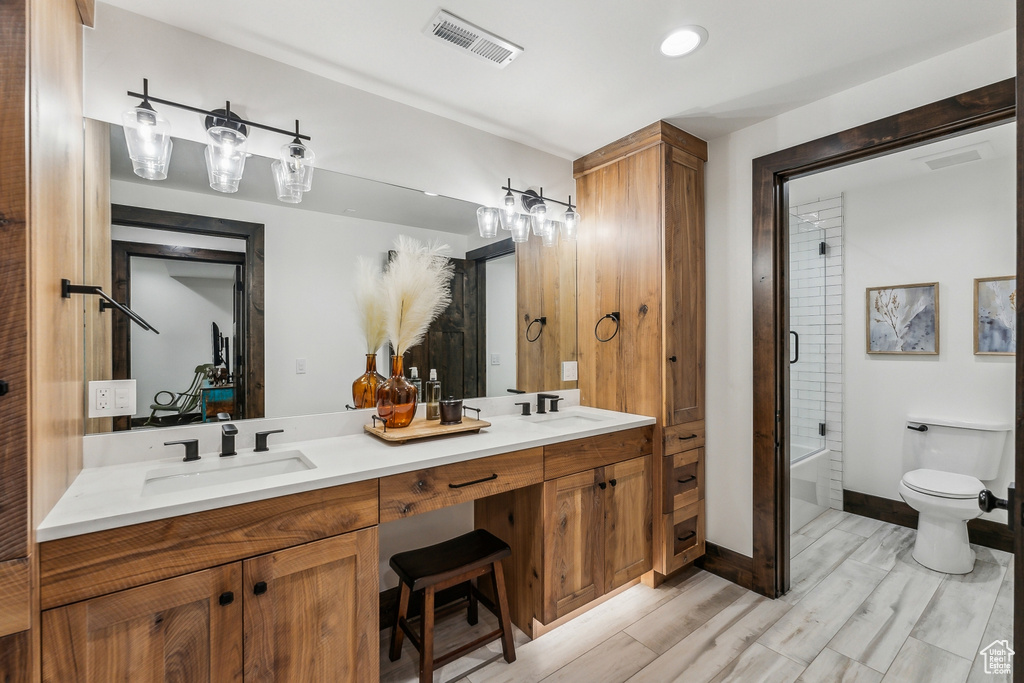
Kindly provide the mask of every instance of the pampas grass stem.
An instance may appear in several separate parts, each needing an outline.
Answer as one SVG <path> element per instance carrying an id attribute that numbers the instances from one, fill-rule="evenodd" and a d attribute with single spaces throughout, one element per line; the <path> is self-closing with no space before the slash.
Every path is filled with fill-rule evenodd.
<path id="1" fill-rule="evenodd" d="M 356 319 L 358 327 L 362 331 L 366 345 L 366 354 L 373 354 L 382 346 L 387 337 L 386 299 L 382 281 L 381 268 L 371 259 L 364 256 L 358 256 L 356 265 L 353 291 L 356 304 Z"/>
<path id="2" fill-rule="evenodd" d="M 424 244 L 412 238 L 402 235 L 396 241 L 396 255 L 385 271 L 382 280 L 385 302 L 387 335 L 398 356 L 422 341 L 432 321 L 451 304 L 451 281 L 455 268 L 445 254 L 450 250 L 448 245 L 435 242 Z"/>

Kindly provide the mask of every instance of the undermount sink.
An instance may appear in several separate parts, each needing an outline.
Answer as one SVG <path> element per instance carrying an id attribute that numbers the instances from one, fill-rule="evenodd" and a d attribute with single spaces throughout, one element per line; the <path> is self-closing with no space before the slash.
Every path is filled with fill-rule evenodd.
<path id="1" fill-rule="evenodd" d="M 154 470 L 147 475 L 142 491 L 143 496 L 185 491 L 197 488 L 231 483 L 315 469 L 316 465 L 309 461 L 301 451 L 290 450 L 278 452 L 232 456 L 224 458 L 208 456 L 198 463 L 186 463 Z"/>
<path id="2" fill-rule="evenodd" d="M 571 414 L 566 415 L 555 413 L 549 413 L 541 415 L 534 415 L 524 419 L 532 423 L 540 425 L 549 426 L 553 428 L 567 428 L 588 427 L 605 422 L 604 418 L 595 416 Z"/>

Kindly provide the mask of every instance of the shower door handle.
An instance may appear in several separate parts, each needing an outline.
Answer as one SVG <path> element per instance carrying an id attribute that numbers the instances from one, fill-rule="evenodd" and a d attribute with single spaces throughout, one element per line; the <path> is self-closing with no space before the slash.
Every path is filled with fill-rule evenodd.
<path id="1" fill-rule="evenodd" d="M 790 364 L 794 364 L 798 362 L 799 358 L 799 334 L 795 331 L 791 330 L 790 333 L 794 339 L 794 348 L 795 352 L 794 359 L 790 360 Z"/>

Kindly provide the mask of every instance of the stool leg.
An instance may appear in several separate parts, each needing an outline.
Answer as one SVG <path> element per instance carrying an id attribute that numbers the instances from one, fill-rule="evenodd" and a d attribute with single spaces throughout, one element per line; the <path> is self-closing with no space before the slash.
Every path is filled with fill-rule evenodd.
<path id="1" fill-rule="evenodd" d="M 475 578 L 470 580 L 469 585 L 469 603 L 467 619 L 469 625 L 476 625 L 478 622 L 478 614 L 477 585 L 477 579 Z"/>
<path id="2" fill-rule="evenodd" d="M 493 563 L 493 575 L 495 584 L 496 604 L 499 612 L 498 616 L 502 631 L 501 639 L 504 658 L 506 662 L 511 663 L 516 659 L 513 633 L 510 621 L 510 616 L 501 561 Z"/>
<path id="3" fill-rule="evenodd" d="M 403 618 L 407 618 L 407 615 L 411 591 L 408 585 L 402 581 L 400 591 L 400 599 L 395 620 L 392 629 L 389 657 L 391 661 L 396 661 L 400 658 L 404 636 L 404 631 L 400 628 L 400 623 Z"/>
<path id="4" fill-rule="evenodd" d="M 433 658 L 434 640 L 434 616 L 435 590 L 433 586 L 429 586 L 424 589 L 424 597 L 423 612 L 421 624 L 420 675 L 420 683 L 433 683 L 433 668 L 434 662 Z"/>

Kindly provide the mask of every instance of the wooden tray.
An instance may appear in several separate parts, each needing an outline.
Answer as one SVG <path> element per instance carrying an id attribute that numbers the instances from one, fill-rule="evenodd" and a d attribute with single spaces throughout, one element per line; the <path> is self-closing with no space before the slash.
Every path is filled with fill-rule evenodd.
<path id="1" fill-rule="evenodd" d="M 441 425 L 439 421 L 416 419 L 406 428 L 393 428 L 385 430 L 383 426 L 375 426 L 371 424 L 364 425 L 364 430 L 388 442 L 403 443 L 407 441 L 468 432 L 478 432 L 482 428 L 491 426 L 490 422 L 471 418 L 463 417 L 462 422 L 454 425 Z"/>

